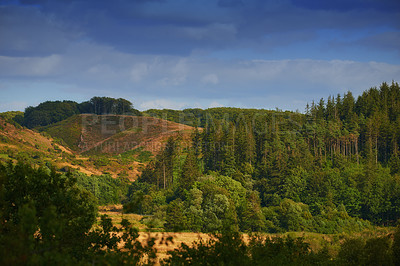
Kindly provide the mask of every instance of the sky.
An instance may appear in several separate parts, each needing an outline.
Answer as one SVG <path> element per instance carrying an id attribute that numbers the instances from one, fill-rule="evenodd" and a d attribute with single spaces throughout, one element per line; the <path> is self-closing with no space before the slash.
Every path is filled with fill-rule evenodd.
<path id="1" fill-rule="evenodd" d="M 94 96 L 104 96 L 129 99 L 138 110 L 154 108 L 182 109 L 187 108 L 234 107 L 290 110 L 304 112 L 307 103 L 350 91 L 356 96 L 372 87 L 378 87 L 383 82 L 400 82 L 400 1 L 396 0 L 281 0 L 116 0 L 112 1 L 54 0 L 0 0 L 0 112 L 24 109 L 48 100 L 69 100 L 83 102 Z"/>

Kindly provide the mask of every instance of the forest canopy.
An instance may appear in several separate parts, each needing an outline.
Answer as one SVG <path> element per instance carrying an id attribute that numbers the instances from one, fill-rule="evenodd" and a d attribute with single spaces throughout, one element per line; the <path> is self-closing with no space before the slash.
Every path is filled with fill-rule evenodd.
<path id="1" fill-rule="evenodd" d="M 133 104 L 129 101 L 121 98 L 116 99 L 108 97 L 94 97 L 87 101 L 80 103 L 72 101 L 47 101 L 42 103 L 35 107 L 30 106 L 26 108 L 23 116 L 17 116 L 14 120 L 24 126 L 29 128 L 33 128 L 39 126 L 44 126 L 58 122 L 77 114 L 95 114 L 99 115 L 110 114 L 123 115 L 121 114 L 140 115 L 139 111 L 133 108 Z"/>

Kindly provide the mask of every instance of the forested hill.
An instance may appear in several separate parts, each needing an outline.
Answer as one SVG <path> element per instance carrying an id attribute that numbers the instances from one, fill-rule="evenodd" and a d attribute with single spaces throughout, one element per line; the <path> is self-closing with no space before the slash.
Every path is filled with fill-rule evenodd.
<path id="1" fill-rule="evenodd" d="M 306 137 L 308 144 L 312 143 L 312 154 L 326 157 L 329 154 L 340 154 L 351 156 L 360 159 L 360 153 L 383 163 L 388 163 L 392 155 L 397 155 L 400 138 L 400 91 L 398 83 L 389 84 L 384 83 L 378 88 L 372 88 L 363 92 L 356 100 L 350 91 L 343 95 L 329 96 L 326 100 L 322 98 L 317 102 L 313 102 L 305 107 L 305 114 L 287 111 L 276 111 L 260 109 L 227 108 L 191 109 L 177 110 L 165 109 L 161 110 L 151 109 L 143 112 L 144 115 L 151 116 L 184 124 L 206 128 L 210 131 L 216 130 L 220 127 L 227 129 L 231 126 L 243 126 L 256 137 L 265 136 L 268 131 L 294 133 L 299 136 Z"/>
<path id="2" fill-rule="evenodd" d="M 192 137 L 193 146 L 185 151 L 179 150 L 173 139 L 168 142 L 164 151 L 151 162 L 132 188 L 129 197 L 135 205 L 127 205 L 127 209 L 149 214 L 157 214 L 163 203 L 157 202 L 161 194 L 167 196 L 167 214 L 156 219 L 166 219 L 166 228 L 170 230 L 219 231 L 227 220 L 233 227 L 237 226 L 243 231 L 265 231 L 308 230 L 328 233 L 359 229 L 365 226 L 364 219 L 376 224 L 394 224 L 400 217 L 400 162 L 399 155 L 400 133 L 400 89 L 397 83 L 388 84 L 384 83 L 378 88 L 371 88 L 355 99 L 351 92 L 307 105 L 305 114 L 300 113 L 230 108 L 188 109 L 182 111 L 162 110 L 148 110 L 144 115 L 153 115 L 180 122 L 205 127 L 202 131 L 196 131 Z M 145 202 L 141 202 L 139 195 L 149 195 Z"/>
<path id="3" fill-rule="evenodd" d="M 33 128 L 39 126 L 46 126 L 66 119 L 77 114 L 98 114 L 96 115 L 113 114 L 117 115 L 126 114 L 134 115 L 138 116 L 141 115 L 139 111 L 133 108 L 133 104 L 129 101 L 121 98 L 117 99 L 106 97 L 94 97 L 87 101 L 80 103 L 72 101 L 47 101 L 42 103 L 35 107 L 29 106 L 31 107 L 26 108 L 24 114 L 17 115 L 14 119 L 17 123 L 29 128 Z"/>
<path id="4" fill-rule="evenodd" d="M 378 88 L 371 88 L 365 91 L 356 100 L 350 91 L 342 95 L 330 96 L 326 99 L 321 99 L 305 106 L 305 112 L 307 116 L 311 116 L 314 119 L 330 121 L 340 121 L 349 125 L 359 119 L 369 118 L 375 114 L 380 113 L 386 115 L 391 121 L 395 121 L 400 112 L 400 93 L 398 83 L 388 84 L 384 83 Z M 205 127 L 207 123 L 213 120 L 219 120 L 236 121 L 244 117 L 253 117 L 256 115 L 264 115 L 278 113 L 275 111 L 260 109 L 249 109 L 224 107 L 204 109 L 194 108 L 181 110 L 161 109 L 150 109 L 144 112 L 144 114 L 177 122 L 194 126 Z M 285 114 L 292 114 L 294 113 L 286 110 Z"/>
<path id="5" fill-rule="evenodd" d="M 175 122 L 192 126 L 202 127 L 203 128 L 210 124 L 220 123 L 220 121 L 231 122 L 235 122 L 241 119 L 246 119 L 246 120 L 254 118 L 256 116 L 262 116 L 275 115 L 277 114 L 282 115 L 283 112 L 279 111 L 275 111 L 262 109 L 249 109 L 226 107 L 219 107 L 215 108 L 210 108 L 206 109 L 192 108 L 182 110 L 162 109 L 150 109 L 142 113 L 145 115 L 151 116 Z M 289 115 L 293 114 L 293 112 L 286 111 L 285 114 Z"/>

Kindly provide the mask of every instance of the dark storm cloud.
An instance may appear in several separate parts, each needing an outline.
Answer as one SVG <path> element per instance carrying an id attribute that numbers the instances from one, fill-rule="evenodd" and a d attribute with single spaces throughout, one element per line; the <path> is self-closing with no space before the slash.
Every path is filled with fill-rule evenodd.
<path id="1" fill-rule="evenodd" d="M 316 38 L 316 31 L 323 29 L 340 29 L 345 31 L 370 27 L 399 27 L 399 5 L 394 1 L 362 1 L 367 4 L 361 6 L 361 0 L 349 1 L 310 1 L 306 0 L 280 1 L 264 1 L 256 0 L 244 1 L 236 0 L 202 1 L 143 0 L 139 1 L 118 0 L 114 1 L 65 1 L 23 0 L 17 5 L 2 8 L 1 31 L 6 38 L 20 45 L 14 46 L 6 41 L 0 45 L 0 51 L 4 54 L 37 52 L 47 51 L 51 54 L 65 48 L 66 44 L 78 37 L 107 45 L 128 53 L 188 55 L 195 50 L 217 50 L 229 48 L 238 48 L 259 49 L 261 44 L 266 50 L 284 44 L 294 43 L 303 38 Z M 288 36 L 282 41 L 282 36 Z M 6 30 L 12 28 L 12 32 Z"/>
<path id="2" fill-rule="evenodd" d="M 387 32 L 372 35 L 358 41 L 357 44 L 367 47 L 375 49 L 379 49 L 389 51 L 396 51 L 400 56 L 400 32 L 387 31 Z"/>
<path id="3" fill-rule="evenodd" d="M 231 7 L 229 8 L 233 7 L 244 6 L 244 2 L 241 0 L 219 0 L 218 2 L 218 6 L 223 7 Z"/>
<path id="4" fill-rule="evenodd" d="M 316 10 L 316 9 L 325 10 L 334 10 L 345 11 L 354 10 L 371 9 L 380 10 L 388 12 L 398 12 L 400 6 L 400 2 L 397 0 L 351 0 L 353 1 L 345 0 L 324 1 L 304 0 L 292 0 L 293 4 L 300 7 Z"/>
<path id="5" fill-rule="evenodd" d="M 37 56 L 64 52 L 69 43 L 79 37 L 79 31 L 75 31 L 75 29 L 71 28 L 66 24 L 60 23 L 54 17 L 46 15 L 37 8 L 33 7 L 0 6 L 0 34 L 1 38 L 0 45 L 0 55 L 23 56 Z"/>

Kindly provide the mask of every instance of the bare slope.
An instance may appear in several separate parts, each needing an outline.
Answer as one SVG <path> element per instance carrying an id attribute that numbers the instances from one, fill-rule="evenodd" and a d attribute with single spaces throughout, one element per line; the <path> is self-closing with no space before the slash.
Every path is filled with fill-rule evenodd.
<path id="1" fill-rule="evenodd" d="M 50 154 L 54 152 L 59 153 L 59 150 L 68 154 L 72 154 L 72 151 L 70 149 L 56 143 L 54 141 L 51 137 L 22 127 L 16 126 L 7 122 L 2 118 L 0 116 L 0 147 L 4 147 L 14 149 L 18 149 L 22 151 L 33 152 L 38 152 L 36 151 L 44 152 Z"/>
<path id="2" fill-rule="evenodd" d="M 101 170 L 94 168 L 91 162 L 87 162 L 76 156 L 72 150 L 58 143 L 52 137 L 45 133 L 41 133 L 9 123 L 0 117 L 0 161 L 6 162 L 10 160 L 14 162 L 19 161 L 40 165 L 49 163 L 57 169 L 76 169 L 88 175 L 95 174 L 102 174 Z"/>
<path id="3" fill-rule="evenodd" d="M 119 154 L 140 147 L 155 154 L 159 151 L 165 141 L 172 136 L 180 136 L 184 141 L 189 139 L 191 133 L 193 128 L 189 126 L 152 117 L 117 115 L 100 115 L 85 114 L 78 115 L 42 129 L 54 137 L 61 139 L 73 150 L 79 153 L 94 154 Z"/>

